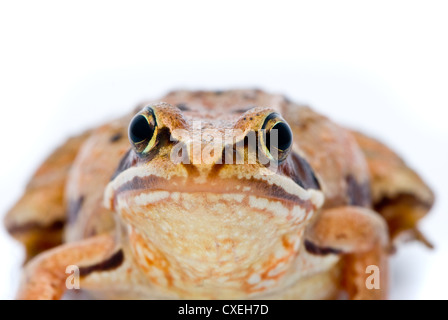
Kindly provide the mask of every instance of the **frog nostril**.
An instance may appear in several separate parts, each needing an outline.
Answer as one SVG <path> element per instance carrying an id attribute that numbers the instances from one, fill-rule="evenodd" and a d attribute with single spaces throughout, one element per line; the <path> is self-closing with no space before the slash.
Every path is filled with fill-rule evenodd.
<path id="1" fill-rule="evenodd" d="M 288 166 L 284 168 L 285 173 L 295 182 L 302 187 L 306 189 L 311 189 L 322 190 L 318 179 L 317 178 L 313 169 L 307 160 L 306 160 L 298 154 L 293 151 L 290 159 L 289 172 L 287 168 Z"/>

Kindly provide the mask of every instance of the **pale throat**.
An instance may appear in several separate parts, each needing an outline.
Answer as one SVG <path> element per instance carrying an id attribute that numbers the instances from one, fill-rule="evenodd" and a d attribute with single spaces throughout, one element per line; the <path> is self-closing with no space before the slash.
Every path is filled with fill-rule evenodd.
<path id="1" fill-rule="evenodd" d="M 132 195 L 128 193 L 118 196 L 117 203 L 119 213 L 125 223 L 129 225 L 129 237 L 136 261 L 147 277 L 152 283 L 164 288 L 169 287 L 175 290 L 190 290 L 200 283 L 211 291 L 223 286 L 229 290 L 252 292 L 267 290 L 273 288 L 291 269 L 301 247 L 304 228 L 314 213 L 314 207 L 237 192 L 221 194 L 210 192 L 172 192 L 161 190 Z"/>

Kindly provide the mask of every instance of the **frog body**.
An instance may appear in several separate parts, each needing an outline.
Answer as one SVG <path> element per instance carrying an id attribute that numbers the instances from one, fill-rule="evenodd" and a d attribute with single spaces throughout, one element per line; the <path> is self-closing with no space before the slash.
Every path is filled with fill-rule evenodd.
<path id="1" fill-rule="evenodd" d="M 292 102 L 281 95 L 270 94 L 260 90 L 230 90 L 226 91 L 174 91 L 159 100 L 141 106 L 127 115 L 69 140 L 49 157 L 33 177 L 24 195 L 6 217 L 5 223 L 10 233 L 25 244 L 29 259 L 17 297 L 27 299 L 59 299 L 66 291 L 66 266 L 76 266 L 79 270 L 81 288 L 96 297 L 162 299 L 323 299 L 340 298 L 344 294 L 353 299 L 375 299 L 387 297 L 387 257 L 401 239 L 416 239 L 428 243 L 417 229 L 417 223 L 431 208 L 434 198 L 431 190 L 403 160 L 383 144 L 363 134 L 344 128 L 309 108 Z M 369 265 L 377 267 L 380 275 L 374 287 L 366 286 Z M 278 133 L 275 149 L 269 142 L 275 138 L 273 132 Z"/>

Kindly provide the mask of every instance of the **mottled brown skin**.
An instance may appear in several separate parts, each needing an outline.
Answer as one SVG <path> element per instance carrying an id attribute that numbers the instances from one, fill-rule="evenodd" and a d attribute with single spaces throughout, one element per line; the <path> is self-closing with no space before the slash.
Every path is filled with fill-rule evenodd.
<path id="1" fill-rule="evenodd" d="M 426 241 L 417 230 L 417 223 L 430 209 L 434 200 L 432 192 L 414 171 L 392 151 L 372 138 L 345 129 L 306 107 L 294 104 L 280 95 L 271 95 L 259 90 L 235 90 L 222 92 L 194 91 L 175 91 L 160 99 L 163 103 L 151 104 L 159 126 L 157 142 L 145 158 L 139 157 L 127 140 L 127 128 L 133 113 L 68 141 L 45 162 L 32 179 L 23 197 L 6 217 L 6 225 L 11 234 L 24 243 L 29 257 L 54 246 L 27 263 L 18 299 L 60 299 L 65 291 L 66 267 L 74 264 L 81 268 L 81 288 L 108 298 L 256 298 L 304 299 L 337 298 L 344 292 L 352 299 L 382 299 L 387 297 L 387 257 L 393 244 L 402 238 Z M 292 149 L 272 179 L 278 179 L 278 186 L 254 178 L 258 171 L 267 169 L 260 163 L 251 165 L 215 164 L 222 155 L 215 155 L 211 164 L 198 164 L 193 161 L 198 154 L 187 154 L 194 164 L 173 164 L 168 157 L 174 145 L 167 137 L 179 128 L 191 133 L 193 120 L 202 120 L 202 128 L 222 133 L 226 129 L 257 130 L 272 111 L 278 113 L 291 127 L 295 139 Z M 366 289 L 366 269 L 369 265 L 377 265 L 381 272 L 381 289 Z M 65 225 L 65 244 L 59 246 L 63 222 Z M 223 205 L 228 215 L 214 213 L 217 207 Z M 132 207 L 137 199 L 151 201 L 144 205 Z M 123 183 L 134 171 L 142 176 Z M 274 212 L 282 210 L 289 213 L 286 220 Z M 236 184 L 241 184 L 240 196 L 234 196 Z M 146 196 L 144 190 L 165 191 Z M 294 218 L 293 212 L 304 214 L 304 220 Z M 189 144 L 182 136 L 174 136 L 178 141 Z M 323 205 L 317 204 L 320 194 L 325 198 Z M 253 243 L 239 233 L 253 236 Z M 198 232 L 204 225 L 211 229 Z M 181 234 L 181 241 L 171 234 Z M 165 233 L 166 226 L 175 229 Z M 160 202 L 156 197 L 169 197 Z M 250 153 L 246 147 L 243 158 Z M 253 177 L 245 181 L 244 174 Z M 252 202 L 250 195 L 258 197 Z M 269 211 L 274 204 L 277 210 Z"/>
<path id="2" fill-rule="evenodd" d="M 90 131 L 79 136 L 71 138 L 62 146 L 55 150 L 45 162 L 40 166 L 31 179 L 27 186 L 23 196 L 10 211 L 6 217 L 4 222 L 7 229 L 13 237 L 20 241 L 25 245 L 27 253 L 27 260 L 40 252 L 51 248 L 62 243 L 63 229 L 64 225 L 67 219 L 66 214 L 67 211 L 64 199 L 64 191 L 68 173 L 81 146 L 90 135 Z"/>
<path id="3" fill-rule="evenodd" d="M 434 196 L 431 190 L 425 186 L 423 181 L 416 172 L 406 166 L 405 162 L 390 149 L 379 142 L 358 132 L 352 132 L 352 134 L 361 148 L 367 160 L 371 177 L 372 202 L 375 210 L 381 214 L 387 221 L 391 238 L 396 243 L 400 240 L 416 239 L 422 242 L 429 247 L 433 247 L 417 228 L 418 221 L 425 216 L 432 206 L 434 202 Z"/>

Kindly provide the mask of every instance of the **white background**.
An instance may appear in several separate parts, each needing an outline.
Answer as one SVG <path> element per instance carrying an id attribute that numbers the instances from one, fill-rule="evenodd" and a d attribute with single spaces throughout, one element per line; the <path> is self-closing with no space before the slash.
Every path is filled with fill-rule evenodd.
<path id="1" fill-rule="evenodd" d="M 0 5 L 0 214 L 5 213 L 21 194 L 28 178 L 48 153 L 70 135 L 126 112 L 140 101 L 155 98 L 174 88 L 221 89 L 240 87 L 260 87 L 272 92 L 286 93 L 293 100 L 307 103 L 341 123 L 367 132 L 385 141 L 406 158 L 410 165 L 416 168 L 434 189 L 437 195 L 437 205 L 422 225 L 423 232 L 437 245 L 432 252 L 417 244 L 406 245 L 392 258 L 392 280 L 391 299 L 447 299 L 448 210 L 447 183 L 448 147 L 448 61 L 448 9 L 446 1 L 307 1 L 191 1 L 130 1 L 2 1 Z M 12 298 L 18 280 L 21 255 L 21 248 L 0 229 L 0 298 Z"/>

